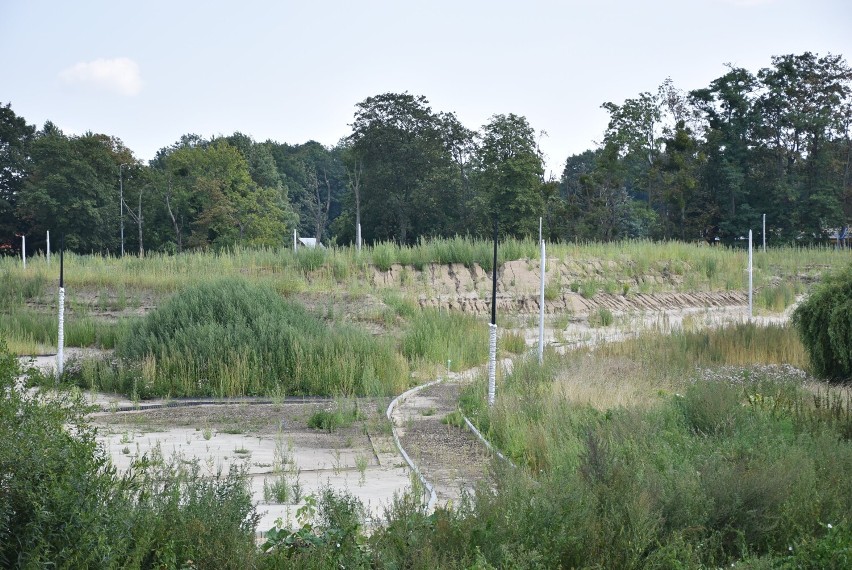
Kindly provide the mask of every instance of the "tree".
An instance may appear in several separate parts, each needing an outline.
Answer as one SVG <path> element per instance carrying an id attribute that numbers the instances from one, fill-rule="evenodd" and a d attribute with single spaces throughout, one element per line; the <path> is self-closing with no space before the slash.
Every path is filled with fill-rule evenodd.
<path id="1" fill-rule="evenodd" d="M 17 245 L 15 235 L 23 229 L 15 215 L 16 205 L 26 177 L 31 166 L 30 161 L 30 148 L 35 132 L 35 126 L 27 124 L 23 117 L 17 116 L 11 108 L 11 103 L 4 105 L 0 104 L 0 245 L 7 244 Z"/>
<path id="2" fill-rule="evenodd" d="M 159 163 L 164 167 L 158 181 L 175 234 L 175 242 L 178 250 L 183 249 L 185 237 L 187 247 L 225 246 L 237 244 L 250 245 L 273 245 L 282 243 L 288 219 L 292 219 L 278 189 L 258 186 L 251 178 L 247 162 L 238 149 L 221 140 L 208 145 L 185 145 L 161 154 Z M 183 235 L 187 226 L 190 231 L 188 236 Z"/>
<path id="3" fill-rule="evenodd" d="M 133 155 L 117 139 L 90 133 L 77 137 L 67 137 L 49 121 L 37 135 L 31 146 L 32 169 L 23 186 L 17 208 L 17 214 L 31 231 L 38 235 L 37 243 L 42 243 L 46 230 L 64 234 L 66 247 L 79 252 L 115 252 L 119 244 L 118 220 L 121 206 L 118 194 L 118 165 Z"/>
<path id="4" fill-rule="evenodd" d="M 774 198 L 772 202 L 799 213 L 793 220 L 796 225 L 792 227 L 787 216 L 780 215 L 776 218 L 784 234 L 790 235 L 803 231 L 818 238 L 830 227 L 837 227 L 846 223 L 842 204 L 849 162 L 848 133 L 850 118 L 850 93 L 852 89 L 852 71 L 841 57 L 830 55 L 822 57 L 809 52 L 799 55 L 776 56 L 772 58 L 773 67 L 759 70 L 758 77 L 765 90 L 757 102 L 763 118 L 764 153 L 769 164 L 764 169 L 766 184 Z"/>
<path id="5" fill-rule="evenodd" d="M 728 73 L 713 81 L 708 88 L 692 91 L 690 95 L 692 102 L 702 114 L 706 122 L 705 151 L 707 158 L 700 176 L 704 187 L 702 194 L 708 197 L 709 202 L 705 206 L 705 210 L 710 213 L 710 224 L 719 226 L 723 237 L 731 239 L 745 235 L 750 227 L 754 227 L 759 215 L 753 208 L 750 194 L 756 187 L 752 168 L 758 143 L 758 128 L 761 123 L 760 110 L 756 105 L 756 95 L 759 85 L 755 76 L 743 68 L 730 67 Z"/>
<path id="6" fill-rule="evenodd" d="M 495 216 L 502 231 L 505 235 L 524 236 L 537 234 L 539 216 L 543 214 L 543 201 L 541 191 L 543 172 L 543 160 L 535 139 L 535 133 L 524 116 L 510 115 L 495 115 L 483 129 L 482 141 L 476 156 L 476 181 L 480 215 L 480 230 L 486 234 Z"/>
<path id="7" fill-rule="evenodd" d="M 357 104 L 350 142 L 354 156 L 363 164 L 364 171 L 361 200 L 364 229 L 368 239 L 394 239 L 401 243 L 411 243 L 419 236 L 439 233 L 446 225 L 446 212 L 452 211 L 455 201 L 445 201 L 446 181 L 452 177 L 449 172 L 451 157 L 444 144 L 438 116 L 433 114 L 425 97 L 402 94 L 389 93 L 368 98 Z"/>

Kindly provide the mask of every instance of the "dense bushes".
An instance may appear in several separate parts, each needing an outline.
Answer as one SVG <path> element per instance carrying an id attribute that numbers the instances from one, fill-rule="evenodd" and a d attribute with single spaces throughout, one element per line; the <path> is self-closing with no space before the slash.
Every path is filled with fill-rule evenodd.
<path id="1" fill-rule="evenodd" d="M 23 393 L 13 386 L 18 366 L 0 339 L 0 534 L 0 567 L 41 568 L 251 568 L 255 562 L 254 530 L 256 519 L 245 475 L 237 471 L 202 478 L 197 464 L 177 458 L 166 460 L 158 452 L 136 461 L 126 475 L 119 475 L 95 440 L 96 433 L 85 421 L 86 409 L 79 398 L 54 394 L 49 399 Z"/>
<path id="2" fill-rule="evenodd" d="M 799 332 L 810 357 L 812 368 L 815 374 L 837 380 L 844 380 L 852 377 L 852 265 L 842 270 L 827 275 L 820 284 L 815 287 L 809 296 L 794 312 L 793 321 Z"/>
<path id="3" fill-rule="evenodd" d="M 105 389 L 110 381 L 117 382 L 121 391 L 142 396 L 222 396 L 288 394 L 331 395 L 335 394 L 382 395 L 399 393 L 407 386 L 407 365 L 392 344 L 346 325 L 330 327 L 296 304 L 283 299 L 271 289 L 238 279 L 226 279 L 190 287 L 177 294 L 134 326 L 118 344 L 117 352 L 124 366 L 116 380 L 102 370 L 96 372 L 97 385 Z M 135 366 L 141 376 L 132 374 Z"/>

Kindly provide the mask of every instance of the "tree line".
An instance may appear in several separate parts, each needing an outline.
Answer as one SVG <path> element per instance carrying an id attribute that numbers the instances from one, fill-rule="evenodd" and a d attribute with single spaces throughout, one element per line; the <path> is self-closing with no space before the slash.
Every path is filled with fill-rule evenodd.
<path id="1" fill-rule="evenodd" d="M 496 219 L 501 234 L 519 237 L 536 234 L 540 216 L 549 240 L 616 240 L 625 238 L 734 240 L 759 227 L 766 214 L 768 242 L 817 241 L 849 223 L 852 207 L 852 70 L 842 56 L 807 53 L 772 57 L 770 66 L 754 72 L 733 66 L 706 87 L 684 93 L 669 78 L 654 92 L 644 92 L 619 104 L 605 102 L 610 122 L 596 147 L 567 158 L 560 179 L 546 179 L 538 133 L 522 115 L 498 114 L 478 130 L 467 129 L 452 112 L 433 111 L 426 97 L 405 93 L 384 93 L 357 103 L 350 134 L 330 148 L 313 141 L 295 145 L 270 141 L 258 142 L 243 133 L 209 138 L 186 134 L 145 165 L 116 137 L 100 134 L 67 135 L 49 121 L 39 130 L 6 105 L 0 105 L 0 252 L 20 247 L 19 235 L 27 235 L 27 250 L 43 249 L 46 230 L 65 235 L 66 247 L 79 252 L 118 253 L 122 247 L 119 229 L 123 217 L 127 250 L 179 252 L 188 249 L 240 246 L 279 246 L 290 242 L 292 231 L 330 243 L 353 243 L 359 226 L 364 243 L 387 240 L 410 244 L 426 237 L 459 235 L 490 236 Z"/>

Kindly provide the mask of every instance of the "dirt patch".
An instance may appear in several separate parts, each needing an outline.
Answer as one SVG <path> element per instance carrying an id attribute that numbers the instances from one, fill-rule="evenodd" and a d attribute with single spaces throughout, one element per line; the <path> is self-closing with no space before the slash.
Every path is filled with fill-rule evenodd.
<path id="1" fill-rule="evenodd" d="M 491 456 L 484 446 L 468 430 L 442 423 L 443 418 L 458 408 L 458 399 L 461 383 L 457 380 L 448 380 L 422 390 L 404 400 L 394 412 L 394 421 L 402 446 L 435 490 L 439 505 L 458 500 L 463 490 L 471 491 L 477 482 L 486 477 Z"/>

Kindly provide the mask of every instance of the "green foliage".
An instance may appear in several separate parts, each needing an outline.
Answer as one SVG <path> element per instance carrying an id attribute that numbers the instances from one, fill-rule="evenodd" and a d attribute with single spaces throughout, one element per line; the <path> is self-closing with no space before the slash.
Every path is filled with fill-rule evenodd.
<path id="1" fill-rule="evenodd" d="M 852 265 L 825 277 L 821 283 L 814 288 L 807 299 L 798 306 L 793 315 L 793 322 L 797 329 L 808 352 L 814 373 L 834 380 L 844 380 L 852 376 Z"/>
<path id="2" fill-rule="evenodd" d="M 200 395 L 221 396 L 271 394 L 283 388 L 288 394 L 352 394 L 381 395 L 401 392 L 407 381 L 407 366 L 390 344 L 348 326 L 329 327 L 296 304 L 282 299 L 272 289 L 237 279 L 228 279 L 186 288 L 133 326 L 118 344 L 117 351 L 123 362 L 115 372 L 124 376 L 128 370 L 137 370 L 137 375 L 117 378 L 126 394 L 137 388 L 140 396 L 165 395 L 177 396 Z M 95 382 L 100 385 L 116 382 L 105 377 Z"/>
<path id="3" fill-rule="evenodd" d="M 611 325 L 614 321 L 614 317 L 612 313 L 608 308 L 601 306 L 589 317 L 590 326 L 595 326 L 606 327 Z"/>
<path id="4" fill-rule="evenodd" d="M 489 564 L 499 567 L 519 564 L 514 554 L 523 552 L 523 560 L 546 560 L 549 566 L 635 568 L 716 567 L 767 556 L 794 564 L 815 551 L 829 568 L 848 557 L 848 530 L 833 535 L 825 531 L 828 520 L 836 527 L 848 519 L 852 489 L 848 465 L 852 465 L 852 448 L 834 428 L 813 424 L 813 429 L 790 430 L 793 414 L 822 414 L 798 386 L 799 378 L 754 378 L 742 385 L 721 380 L 696 382 L 683 396 L 671 396 L 649 409 L 612 409 L 602 413 L 571 402 L 553 402 L 547 373 L 539 377 L 531 367 L 521 366 L 501 389 L 501 399 L 518 395 L 515 405 L 504 413 L 499 402 L 492 411 L 489 438 L 529 466 L 529 470 L 499 472 L 493 485 L 499 492 L 479 488 L 473 512 L 451 524 L 468 557 L 478 545 Z M 506 433 L 503 423 L 515 430 L 526 429 L 526 435 Z M 484 543 L 477 540 L 484 532 L 490 539 Z"/>
<path id="5" fill-rule="evenodd" d="M 19 309 L 15 308 L 3 315 L 3 319 L 0 323 L 0 333 L 19 342 L 23 340 L 28 342 L 30 346 L 40 347 L 39 352 L 55 350 L 58 337 L 57 316 L 25 308 Z M 114 348 L 118 338 L 124 334 L 128 328 L 128 322 L 107 322 L 89 317 L 66 316 L 64 336 L 65 346 L 74 347 L 96 347 L 108 349 Z M 37 352 L 29 352 L 26 354 L 34 354 Z"/>
<path id="6" fill-rule="evenodd" d="M 47 277 L 41 272 L 27 275 L 10 271 L 4 271 L 0 276 L 0 310 L 4 311 L 24 304 L 25 302 L 39 299 L 45 292 L 47 284 Z"/>
<path id="7" fill-rule="evenodd" d="M 482 362 L 487 353 L 488 339 L 488 328 L 487 324 L 467 314 L 429 309 L 422 309 L 409 324 L 402 340 L 402 352 L 411 361 L 425 361 L 431 363 L 443 363 L 451 359 L 454 370 L 463 370 Z"/>
<path id="8" fill-rule="evenodd" d="M 58 393 L 47 398 L 19 392 L 14 384 L 18 370 L 17 361 L 0 338 L 0 389 L 5 395 L 0 401 L 0 471 L 4 480 L 0 494 L 0 564 L 4 567 L 127 568 L 154 567 L 179 568 L 191 561 L 201 568 L 251 568 L 255 556 L 254 535 L 256 520 L 245 474 L 234 470 L 227 475 L 201 476 L 198 463 L 176 458 L 165 460 L 158 452 L 134 462 L 126 475 L 118 474 L 105 451 L 96 444 L 96 433 L 84 415 L 89 411 L 78 395 Z"/>
<path id="9" fill-rule="evenodd" d="M 330 433 L 336 431 L 341 428 L 351 427 L 355 422 L 365 418 L 359 409 L 357 401 L 355 400 L 349 402 L 338 402 L 332 410 L 325 409 L 319 410 L 313 413 L 308 420 L 307 424 L 310 428 L 323 430 Z"/>
<path id="10" fill-rule="evenodd" d="M 297 510 L 296 516 L 300 527 L 293 530 L 285 528 L 280 520 L 266 534 L 267 539 L 261 548 L 266 554 L 262 566 L 270 568 L 369 568 L 369 559 L 365 537 L 362 530 L 365 516 L 365 509 L 359 500 L 348 492 L 339 492 L 327 486 L 322 489 L 318 496 L 312 495 L 306 498 L 304 505 Z"/>
<path id="11" fill-rule="evenodd" d="M 527 350 L 527 345 L 523 334 L 515 332 L 505 332 L 501 335 L 499 340 L 502 348 L 508 352 L 514 354 L 521 354 Z"/>

